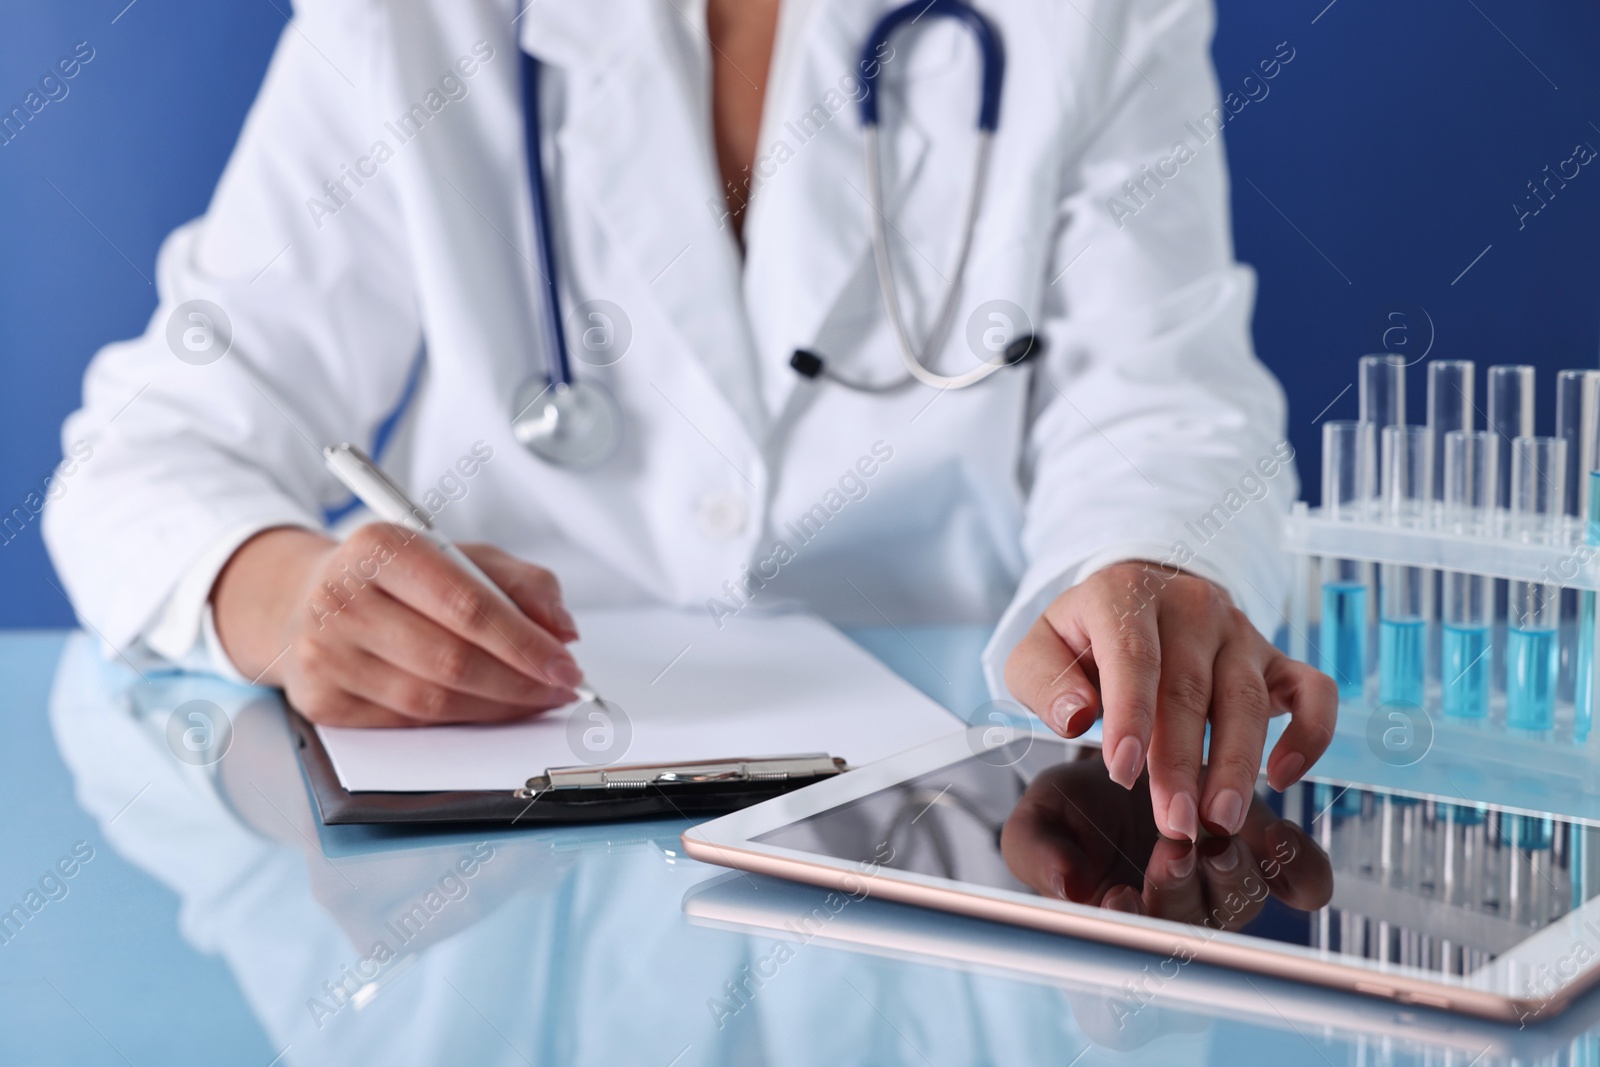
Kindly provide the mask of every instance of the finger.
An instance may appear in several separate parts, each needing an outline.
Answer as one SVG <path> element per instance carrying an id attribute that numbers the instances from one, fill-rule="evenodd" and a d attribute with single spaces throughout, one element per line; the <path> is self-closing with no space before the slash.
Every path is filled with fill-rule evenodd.
<path id="1" fill-rule="evenodd" d="M 1146 915 L 1198 924 L 1204 917 L 1204 897 L 1197 872 L 1198 850 L 1191 842 L 1162 839 L 1154 845 L 1146 870 L 1143 897 Z"/>
<path id="2" fill-rule="evenodd" d="M 1259 913 L 1270 893 L 1263 875 L 1257 868 L 1251 851 L 1242 838 L 1210 839 L 1201 846 L 1200 875 L 1207 901 L 1206 924 L 1217 929 L 1232 930 L 1244 926 Z"/>
<path id="3" fill-rule="evenodd" d="M 1092 861 L 1046 799 L 1024 797 L 1002 828 L 1001 852 L 1008 869 L 1021 881 L 1047 897 L 1084 902 L 1101 886 L 1103 864 Z"/>
<path id="4" fill-rule="evenodd" d="M 1308 834 L 1292 823 L 1280 820 L 1269 825 L 1263 833 L 1263 849 L 1257 854 L 1260 868 L 1273 894 L 1290 906 L 1304 911 L 1315 911 L 1328 903 L 1332 896 L 1334 877 L 1329 857 Z"/>
<path id="5" fill-rule="evenodd" d="M 351 540 L 361 539 L 355 550 L 369 549 L 376 559 L 388 558 L 378 571 L 377 582 L 390 595 L 464 639 L 474 643 L 513 668 L 549 685 L 572 687 L 581 683 L 582 674 L 573 658 L 557 638 L 478 579 L 466 573 L 426 539 L 398 527 L 375 524 L 357 530 Z"/>
<path id="6" fill-rule="evenodd" d="M 350 659 L 340 677 L 340 686 L 346 693 L 420 723 L 430 724 L 503 722 L 527 717 L 549 708 L 575 702 L 579 698 L 570 691 L 559 694 L 550 704 L 506 703 L 455 690 L 406 671 L 363 651 Z"/>
<path id="7" fill-rule="evenodd" d="M 330 689 L 309 695 L 292 684 L 285 692 L 290 706 L 314 723 L 336 727 L 379 728 L 410 727 L 426 725 L 420 721 L 400 714 L 390 709 L 337 689 Z"/>
<path id="8" fill-rule="evenodd" d="M 1322 756 L 1333 738 L 1338 710 L 1338 688 L 1332 678 L 1308 665 L 1275 652 L 1267 663 L 1264 676 L 1274 708 L 1289 710 L 1291 721 L 1275 746 L 1268 761 L 1268 779 L 1273 788 L 1281 792 L 1298 780 L 1304 772 Z"/>
<path id="9" fill-rule="evenodd" d="M 1101 906 L 1106 909 L 1136 915 L 1145 915 L 1143 902 L 1138 892 L 1130 886 L 1119 885 L 1111 888 L 1102 898 Z"/>
<path id="10" fill-rule="evenodd" d="M 558 580 L 552 572 L 521 560 L 493 546 L 473 544 L 459 546 L 524 612 L 563 642 L 575 640 L 579 637 L 576 621 L 565 606 Z"/>
<path id="11" fill-rule="evenodd" d="M 511 667 L 478 646 L 459 637 L 391 597 L 381 589 L 371 589 L 365 597 L 354 599 L 339 620 L 347 630 L 342 636 L 355 647 L 399 669 L 446 688 L 504 704 L 546 708 L 558 705 L 569 688 L 549 685 Z M 329 668 L 337 672 L 341 665 L 333 664 Z"/>
<path id="12" fill-rule="evenodd" d="M 1262 657 L 1253 642 L 1259 639 L 1252 635 L 1225 643 L 1217 655 L 1214 668 L 1211 714 L 1211 740 L 1200 805 L 1201 817 L 1207 829 L 1216 834 L 1235 835 L 1243 825 L 1255 787 L 1271 712 L 1269 695 L 1262 674 Z"/>
<path id="13" fill-rule="evenodd" d="M 1081 621 L 1098 675 L 1102 709 L 1103 751 L 1112 780 L 1130 789 L 1140 776 L 1150 744 L 1160 672 L 1161 647 L 1153 609 L 1134 596 L 1129 603 L 1102 598 L 1088 601 Z M 1075 619 L 1051 619 L 1056 631 L 1070 634 L 1081 623 Z"/>
<path id="14" fill-rule="evenodd" d="M 1199 839 L 1198 807 L 1202 757 L 1213 684 L 1213 665 L 1220 643 L 1213 630 L 1195 626 L 1185 618 L 1158 619 L 1162 651 L 1161 674 L 1157 696 L 1159 712 L 1152 732 L 1149 764 L 1152 803 L 1160 832 L 1170 838 Z"/>
<path id="15" fill-rule="evenodd" d="M 1008 690 L 1057 733 L 1068 738 L 1079 736 L 1093 725 L 1099 713 L 1099 696 L 1083 668 L 1084 651 L 1073 651 L 1042 615 L 1033 625 L 1008 658 L 1005 673 Z"/>

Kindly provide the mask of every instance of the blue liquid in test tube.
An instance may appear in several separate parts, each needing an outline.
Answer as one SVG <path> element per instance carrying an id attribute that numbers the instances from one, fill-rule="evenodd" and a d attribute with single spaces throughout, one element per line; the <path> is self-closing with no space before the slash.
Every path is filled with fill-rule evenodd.
<path id="1" fill-rule="evenodd" d="M 1369 564 L 1356 560 L 1325 556 L 1322 561 L 1322 601 L 1318 648 L 1320 669 L 1335 680 L 1342 700 L 1361 700 L 1364 695 L 1367 664 L 1366 650 L 1369 603 Z M 1369 518 L 1372 512 L 1376 449 L 1374 427 L 1368 422 L 1331 420 L 1323 424 L 1323 515 L 1337 521 L 1361 521 Z"/>
<path id="2" fill-rule="evenodd" d="M 1492 665 L 1491 639 L 1493 612 L 1493 586 L 1483 575 L 1446 570 L 1441 576 L 1442 618 L 1440 674 L 1443 712 L 1448 717 L 1480 719 L 1488 715 Z M 1468 408 L 1458 414 L 1465 428 L 1444 433 L 1442 452 L 1444 522 L 1446 529 L 1455 534 L 1484 536 L 1492 531 L 1499 441 L 1494 433 L 1470 430 L 1471 365 L 1440 364 L 1430 367 L 1430 399 L 1436 379 L 1456 378 L 1449 388 L 1436 391 L 1464 397 Z"/>
<path id="3" fill-rule="evenodd" d="M 1594 659 L 1596 632 L 1596 593 L 1584 590 L 1579 596 L 1579 630 L 1575 687 L 1575 710 L 1574 739 L 1580 743 L 1587 740 L 1593 721 L 1594 673 Z M 1588 491 L 1586 505 L 1586 541 L 1591 545 L 1600 545 L 1600 469 L 1587 473 Z"/>
<path id="4" fill-rule="evenodd" d="M 1322 593 L 1322 619 L 1320 641 L 1320 669 L 1336 681 L 1342 698 L 1359 698 L 1363 692 L 1366 666 L 1365 646 L 1367 618 L 1367 588 L 1365 584 L 1349 582 L 1325 582 Z"/>
<path id="5" fill-rule="evenodd" d="M 1442 662 L 1441 666 L 1442 710 L 1446 716 L 1465 718 L 1480 718 L 1487 714 L 1492 660 L 1490 629 L 1486 626 L 1454 626 L 1447 623 L 1442 630 Z"/>
<path id="6" fill-rule="evenodd" d="M 1427 660 L 1428 624 L 1432 617 L 1433 574 L 1425 568 L 1387 563 L 1381 565 L 1381 595 L 1379 655 L 1379 701 L 1419 707 L 1423 705 Z M 1383 517 L 1386 523 L 1398 526 L 1421 526 L 1427 523 L 1432 504 L 1432 476 L 1433 444 L 1432 431 L 1425 427 L 1393 425 L 1382 430 L 1382 481 Z"/>
<path id="7" fill-rule="evenodd" d="M 1514 626 L 1509 628 L 1507 638 L 1506 687 L 1507 695 L 1507 725 L 1515 728 L 1533 730 L 1548 730 L 1554 726 L 1555 687 L 1559 663 L 1558 631 L 1554 629 L 1528 629 Z"/>
<path id="8" fill-rule="evenodd" d="M 1592 546 L 1600 542 L 1600 502 L 1596 502 L 1596 471 L 1600 466 L 1600 369 L 1562 370 L 1557 376 L 1556 435 L 1566 441 L 1566 477 L 1565 514 L 1586 520 L 1584 540 Z M 1595 614 L 1595 593 L 1580 590 L 1575 597 L 1563 595 L 1575 605 L 1578 629 L 1577 645 L 1572 656 L 1574 687 L 1574 740 L 1580 744 L 1587 740 L 1593 717 Z"/>
<path id="9" fill-rule="evenodd" d="M 1508 625 L 1506 659 L 1506 722 L 1509 727 L 1531 730 L 1548 730 L 1554 727 L 1554 708 L 1559 666 L 1560 587 L 1552 584 L 1517 580 L 1511 582 L 1508 592 Z M 1524 541 L 1553 542 L 1565 502 L 1566 441 L 1558 437 L 1521 437 L 1512 442 L 1513 465 L 1511 483 L 1513 529 Z"/>
<path id="10" fill-rule="evenodd" d="M 1383 618 L 1380 624 L 1380 702 L 1421 706 L 1423 702 L 1426 659 L 1426 620 L 1420 618 L 1398 619 Z"/>

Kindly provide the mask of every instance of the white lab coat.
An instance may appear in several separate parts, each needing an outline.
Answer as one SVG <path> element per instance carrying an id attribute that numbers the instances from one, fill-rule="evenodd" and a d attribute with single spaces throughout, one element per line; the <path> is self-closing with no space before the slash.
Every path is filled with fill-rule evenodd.
<path id="1" fill-rule="evenodd" d="M 1046 344 L 1044 357 L 962 392 L 917 387 L 880 397 L 798 379 L 787 363 L 795 347 L 817 348 L 842 372 L 881 379 L 900 373 L 872 267 L 862 136 L 851 100 L 860 45 L 885 2 L 786 1 L 767 92 L 744 254 L 726 226 L 710 131 L 704 3 L 651 0 L 303 0 L 285 34 L 207 215 L 173 233 L 158 259 L 160 304 L 144 337 L 99 352 L 62 439 L 92 454 L 61 477 L 44 522 L 49 547 L 80 614 L 112 645 L 182 656 L 204 632 L 206 590 L 230 552 L 254 531 L 284 523 L 318 527 L 348 496 L 324 470 L 316 446 L 348 439 L 367 446 L 400 400 L 420 352 L 425 368 L 382 461 L 418 497 L 442 485 L 438 526 L 457 539 L 490 541 L 556 572 L 574 606 L 664 602 L 721 611 L 802 605 L 836 622 L 1000 621 L 986 660 L 996 685 L 1005 654 L 1051 597 L 1094 568 L 1122 558 L 1171 558 L 1224 584 L 1270 633 L 1284 581 L 1276 530 L 1295 488 L 1292 468 L 1254 475 L 1284 435 L 1282 393 L 1250 349 L 1253 274 L 1233 261 L 1221 140 L 1198 146 L 1189 126 L 1219 105 L 1208 49 L 1214 13 L 1204 0 L 1056 4 L 1053 0 L 983 0 L 1006 41 L 1006 83 L 990 176 L 951 339 L 932 364 L 949 374 L 974 366 L 966 324 L 986 300 L 1014 301 Z M 952 23 L 932 20 L 896 38 L 881 78 L 895 264 L 914 336 L 925 336 L 953 254 L 969 176 L 977 100 L 977 50 Z M 565 309 L 598 298 L 623 308 L 633 340 L 617 363 L 575 368 L 616 395 L 627 427 L 620 453 L 593 472 L 558 470 L 525 453 L 508 428 L 513 391 L 544 368 L 521 111 L 519 47 L 546 61 L 546 150 Z M 221 306 L 233 328 L 228 354 L 203 366 L 176 359 L 167 334 L 174 308 L 196 298 Z M 1195 155 L 1160 185 L 1145 176 L 1183 141 Z M 474 449 L 493 458 L 452 476 Z"/>

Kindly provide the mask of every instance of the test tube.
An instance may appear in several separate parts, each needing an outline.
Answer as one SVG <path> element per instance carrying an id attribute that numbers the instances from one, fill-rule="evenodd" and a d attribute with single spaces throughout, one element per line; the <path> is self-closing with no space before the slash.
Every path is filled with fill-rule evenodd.
<path id="1" fill-rule="evenodd" d="M 1474 427 L 1474 386 L 1475 364 L 1469 360 L 1435 360 L 1428 364 L 1427 399 L 1427 425 L 1433 431 L 1436 450 L 1433 469 L 1435 499 L 1444 500 L 1445 488 L 1444 468 L 1445 451 L 1442 445 L 1445 435 L 1457 431 L 1471 432 Z"/>
<path id="2" fill-rule="evenodd" d="M 1398 354 L 1384 353 L 1362 356 L 1358 363 L 1358 387 L 1359 421 L 1369 423 L 1381 429 L 1391 425 L 1404 424 L 1406 408 L 1405 385 L 1405 359 Z"/>
<path id="3" fill-rule="evenodd" d="M 1319 642 L 1320 668 L 1336 681 L 1342 698 L 1358 699 L 1363 695 L 1366 670 L 1368 583 L 1365 562 L 1324 556 L 1322 563 L 1322 609 Z M 1353 522 L 1365 519 L 1372 496 L 1375 446 L 1373 426 L 1360 421 L 1332 420 L 1324 424 L 1322 491 L 1324 517 Z"/>
<path id="4" fill-rule="evenodd" d="M 1511 581 L 1508 603 L 1507 667 L 1507 726 L 1531 730 L 1548 730 L 1554 726 L 1554 697 L 1559 664 L 1560 587 L 1552 583 Z M 1565 501 L 1566 442 L 1558 437 L 1519 437 L 1512 442 L 1511 502 L 1512 535 L 1529 542 L 1549 542 L 1555 540 Z"/>
<path id="5" fill-rule="evenodd" d="M 1591 474 L 1597 467 L 1597 449 L 1600 445 L 1600 370 L 1562 370 L 1557 377 L 1556 435 L 1567 442 L 1567 471 L 1566 514 L 1585 519 L 1584 540 L 1590 544 L 1600 543 L 1600 525 L 1592 501 Z M 1593 592 L 1583 591 L 1577 594 L 1578 640 L 1574 660 L 1574 740 L 1586 741 L 1593 718 L 1596 598 Z"/>
<path id="6" fill-rule="evenodd" d="M 1492 659 L 1490 654 L 1494 604 L 1492 584 L 1485 576 L 1447 570 L 1442 577 L 1442 608 L 1441 663 L 1442 709 L 1446 716 L 1483 719 L 1488 713 Z M 1448 531 L 1469 536 L 1489 536 L 1493 533 L 1495 510 L 1493 505 L 1498 452 L 1496 435 L 1489 431 L 1472 432 L 1454 431 L 1444 434 L 1444 523 Z"/>
<path id="7" fill-rule="evenodd" d="M 1423 703 L 1427 640 L 1426 626 L 1431 616 L 1432 576 L 1428 568 L 1386 563 L 1381 565 L 1380 651 L 1380 702 L 1418 706 Z M 1391 525 L 1424 526 L 1432 507 L 1433 432 L 1426 427 L 1393 425 L 1382 429 L 1382 481 L 1383 519 Z"/>
<path id="8" fill-rule="evenodd" d="M 1557 392 L 1556 435 L 1567 442 L 1565 513 L 1570 516 L 1585 516 L 1587 511 L 1589 465 L 1595 453 L 1596 424 L 1600 411 L 1600 370 L 1564 370 L 1557 374 Z"/>
<path id="9" fill-rule="evenodd" d="M 1488 393 L 1487 428 L 1498 436 L 1498 479 L 1495 500 L 1497 507 L 1510 507 L 1510 489 L 1511 465 L 1509 461 L 1510 442 L 1522 437 L 1532 437 L 1535 432 L 1535 368 L 1528 365 L 1496 365 L 1488 368 Z"/>
<path id="10" fill-rule="evenodd" d="M 1579 597 L 1579 622 L 1578 655 L 1575 683 L 1575 707 L 1574 740 L 1580 743 L 1586 742 L 1593 723 L 1596 680 L 1595 675 L 1597 630 L 1596 621 L 1596 593 L 1584 590 Z M 1590 545 L 1600 545 L 1600 455 L 1593 455 L 1586 463 L 1590 468 L 1582 477 L 1587 482 L 1586 505 L 1585 542 Z"/>

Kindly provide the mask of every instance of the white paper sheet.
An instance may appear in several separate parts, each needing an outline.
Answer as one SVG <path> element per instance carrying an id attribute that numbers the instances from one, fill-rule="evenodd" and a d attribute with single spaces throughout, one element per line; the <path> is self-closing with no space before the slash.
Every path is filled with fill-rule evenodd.
<path id="1" fill-rule="evenodd" d="M 604 721 L 590 717 L 593 707 L 581 704 L 511 725 L 390 729 L 316 728 L 347 791 L 515 790 L 548 768 L 589 764 L 648 763 L 820 753 L 845 758 L 853 767 L 869 763 L 964 727 L 960 719 L 904 681 L 832 627 L 810 616 L 732 617 L 718 630 L 707 612 L 649 608 L 576 613 L 582 639 L 571 647 L 593 688 L 622 713 L 608 738 Z M 624 751 L 618 740 L 629 727 L 632 735 Z M 574 709 L 580 713 L 579 727 L 568 730 Z"/>

